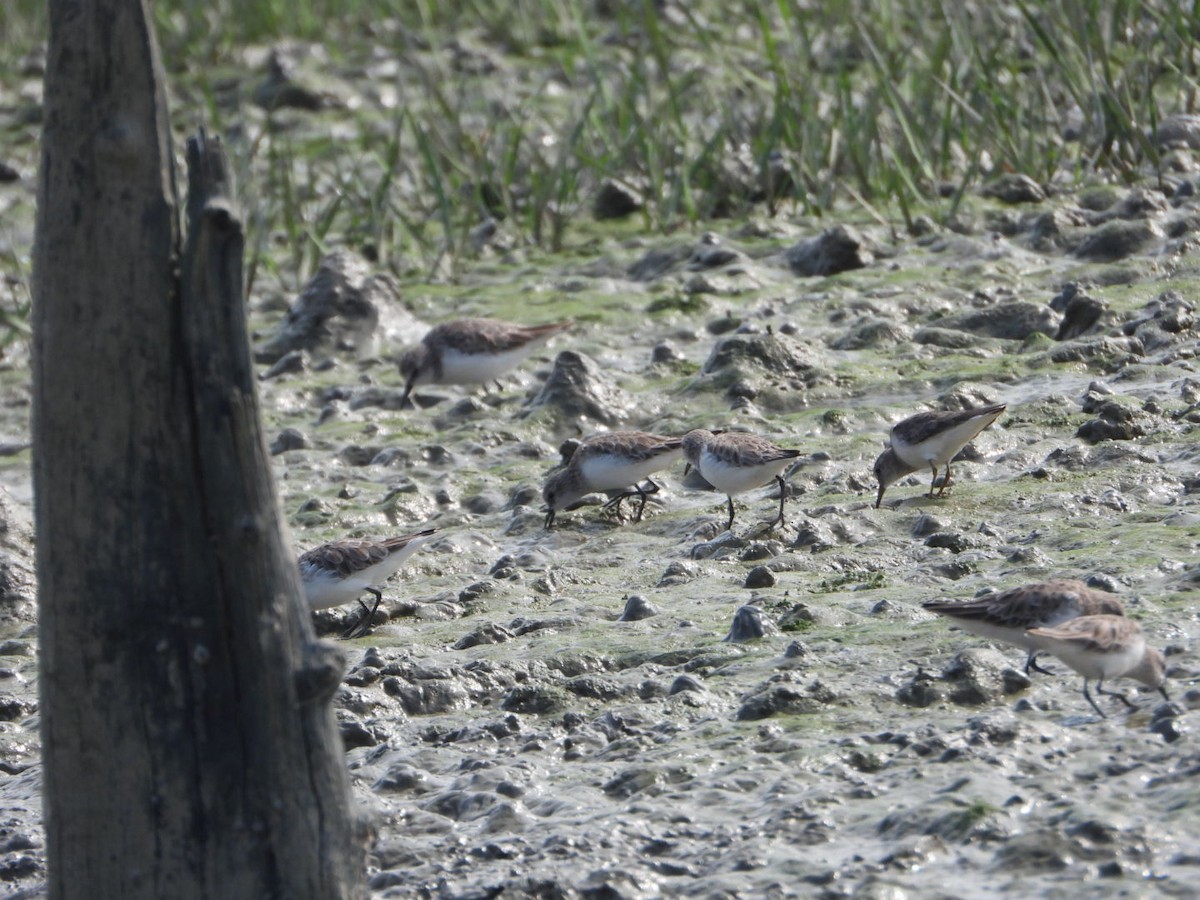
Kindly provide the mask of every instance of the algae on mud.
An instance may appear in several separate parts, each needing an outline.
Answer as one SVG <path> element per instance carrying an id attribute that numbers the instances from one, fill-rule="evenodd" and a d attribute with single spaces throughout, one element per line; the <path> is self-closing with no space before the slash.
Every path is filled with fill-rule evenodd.
<path id="1" fill-rule="evenodd" d="M 814 455 L 791 476 L 787 524 L 768 541 L 756 532 L 718 541 L 724 503 L 669 474 L 637 526 L 571 512 L 547 535 L 535 498 L 573 424 L 549 413 L 520 414 L 554 361 L 543 358 L 489 397 L 442 390 L 429 410 L 387 409 L 401 385 L 389 342 L 360 358 L 333 350 L 260 383 L 269 435 L 298 428 L 310 442 L 274 457 L 297 545 L 435 524 L 447 534 L 384 592 L 393 620 L 359 643 L 337 705 L 358 795 L 376 830 L 369 873 L 374 896 L 791 896 L 954 891 L 958 894 L 1189 893 L 1196 842 L 1194 720 L 1200 535 L 1195 445 L 1200 391 L 1194 311 L 1197 161 L 1194 149 L 1153 145 L 1140 165 L 1130 129 L 1069 141 L 1071 92 L 1035 127 L 1016 98 L 1033 82 L 1059 83 L 1042 38 L 999 7 L 941 22 L 927 4 L 893 24 L 865 23 L 878 57 L 832 6 L 783 23 L 810 40 L 777 41 L 772 63 L 787 87 L 776 141 L 803 147 L 795 205 L 720 186 L 712 175 L 748 147 L 769 156 L 752 79 L 724 78 L 762 63 L 741 41 L 753 28 L 718 27 L 700 6 L 690 22 L 641 36 L 638 16 L 596 10 L 614 41 L 578 44 L 555 10 L 544 39 L 500 19 L 448 40 L 420 22 L 408 56 L 385 52 L 405 20 L 373 22 L 341 51 L 296 44 L 301 78 L 348 82 L 353 104 L 310 112 L 260 109 L 247 102 L 269 54 L 214 33 L 203 45 L 229 67 L 204 85 L 176 76 L 181 121 L 205 104 L 239 157 L 257 251 L 251 296 L 253 328 L 269 332 L 329 249 L 362 252 L 401 287 L 388 302 L 425 325 L 477 313 L 518 321 L 577 320 L 574 342 L 633 403 L 612 412 L 617 425 L 678 434 L 692 427 L 746 427 Z M 1005 674 L 1020 658 L 933 624 L 919 603 L 1058 575 L 1096 578 L 1116 589 L 1167 656 L 1176 702 L 1095 723 L 1071 679 L 1040 679 L 1005 695 Z M 954 40 L 991 26 L 1021 53 L 1014 90 L 987 93 L 975 61 L 919 59 L 959 96 L 966 87 L 1005 148 L 944 149 L 944 159 L 896 143 L 906 112 L 928 117 L 912 71 L 893 77 L 923 25 Z M 892 420 L 966 396 L 1008 402 L 1008 413 L 954 470 L 964 488 L 931 502 L 917 477 L 902 485 L 896 510 L 873 511 L 870 466 Z M 35 891 L 40 879 L 34 653 L 26 585 L 6 642 L 5 813 L 13 834 L 0 860 L 13 885 Z M 20 304 L 36 161 L 36 75 L 0 84 L 6 158 L 23 176 L 0 186 L 3 303 Z M 875 261 L 843 274 L 797 278 L 786 251 L 838 224 L 855 227 Z M 627 167 L 648 178 L 649 208 L 626 222 L 596 222 L 582 210 L 598 179 Z M 986 156 L 1038 178 L 1046 198 L 1015 208 L 972 192 Z M 8 441 L 27 436 L 27 364 L 18 340 L 5 344 L 0 430 Z M 1062 342 L 1049 333 L 1065 283 L 1076 282 L 1104 309 L 1094 325 Z M 662 84 L 640 67 L 647 43 L 674 38 L 750 60 L 738 69 L 707 59 L 697 81 L 694 45 L 660 58 Z M 1108 402 L 1137 413 L 1142 434 L 1090 444 L 1076 434 Z M 577 100 L 602 46 L 615 47 L 613 92 L 590 120 Z M 736 610 L 750 601 L 786 628 L 745 644 L 725 643 Z M 1086 258 L 1115 244 L 1083 241 L 1128 215 L 1136 240 L 1115 263 Z M 1130 58 L 1152 47 L 1145 28 L 1171 4 L 1109 11 L 1136 38 Z M 760 365 L 712 356 L 720 339 L 784 346 Z M 20 504 L 28 500 L 28 455 L 4 457 L 0 477 Z M 1036 327 L 981 335 L 982 312 L 1025 310 Z M 919 136 L 975 126 L 959 101 Z M 618 622 L 629 593 L 642 594 L 659 613 Z M 1110 85 L 1129 122 L 1162 122 Z M 1068 156 L 1110 156 L 1077 179 Z M 753 566 L 768 568 L 773 587 L 743 587 Z M 1173 88 L 1161 81 L 1137 103 L 1166 102 Z M 705 101 L 674 119 L 660 100 L 678 102 Z M 573 167 L 564 161 L 595 146 L 607 151 Z M 1090 22 L 1061 41 L 1097 39 Z M 955 182 L 951 197 L 935 197 L 938 176 Z M 1163 40 L 1188 42 L 1191 29 L 1165 30 Z M 788 67 L 786 54 L 812 57 L 818 65 Z M 530 116 L 538 95 L 550 95 L 551 109 Z M 1077 3 L 1044 10 L 1068 20 Z M 721 204 L 737 218 L 705 218 Z"/>

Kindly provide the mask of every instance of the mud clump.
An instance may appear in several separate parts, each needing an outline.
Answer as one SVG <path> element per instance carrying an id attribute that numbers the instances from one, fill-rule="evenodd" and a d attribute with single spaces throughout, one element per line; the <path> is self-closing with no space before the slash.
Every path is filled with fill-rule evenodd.
<path id="1" fill-rule="evenodd" d="M 1005 657 L 996 651 L 985 649 L 968 649 L 957 654 L 943 672 L 942 677 L 948 684 L 947 694 L 950 700 L 958 704 L 975 706 L 995 703 L 1000 697 L 1028 688 L 1031 680 L 1011 667 Z"/>
<path id="2" fill-rule="evenodd" d="M 785 253 L 786 262 L 794 274 L 807 277 L 831 275 L 846 271 L 864 268 L 874 261 L 874 256 L 868 248 L 864 239 L 855 228 L 844 225 L 838 225 L 813 238 L 805 240 L 789 248 Z"/>
<path id="3" fill-rule="evenodd" d="M 816 679 L 805 688 L 790 682 L 792 676 L 781 674 L 761 685 L 744 698 L 736 714 L 737 721 L 752 721 L 782 715 L 812 714 L 823 711 L 837 700 L 836 693 Z"/>
<path id="4" fill-rule="evenodd" d="M 315 274 L 305 286 L 274 334 L 254 350 L 256 363 L 272 364 L 288 353 L 301 350 L 320 357 L 343 355 L 360 358 L 372 355 L 379 351 L 379 332 L 382 325 L 398 337 L 415 341 L 425 328 L 401 305 L 398 282 L 388 274 L 372 274 L 366 260 L 346 251 L 338 251 L 326 257 Z"/>
<path id="5" fill-rule="evenodd" d="M 1107 306 L 1101 301 L 1091 296 L 1078 284 L 1070 283 L 1057 295 L 1051 301 L 1050 308 L 1062 315 L 1057 332 L 1054 337 L 1056 341 L 1072 340 L 1096 329 L 1107 312 Z"/>
<path id="6" fill-rule="evenodd" d="M 641 210 L 645 204 L 645 198 L 642 192 L 628 183 L 615 179 L 609 178 L 602 183 L 593 200 L 593 216 L 598 220 L 603 220 L 624 218 Z"/>
<path id="7" fill-rule="evenodd" d="M 572 423 L 592 421 L 611 427 L 626 421 L 632 410 L 632 402 L 626 394 L 608 379 L 601 366 L 588 357 L 575 351 L 566 350 L 559 353 L 555 360 L 552 372 L 534 398 L 528 402 L 522 414 L 526 415 L 541 410 L 549 410 L 563 422 Z"/>
<path id="8" fill-rule="evenodd" d="M 846 334 L 833 342 L 832 347 L 837 350 L 859 350 L 871 348 L 883 348 L 890 347 L 908 340 L 913 336 L 911 330 L 905 326 L 887 320 L 872 319 L 855 326 Z"/>
<path id="9" fill-rule="evenodd" d="M 1179 344 L 1183 338 L 1195 330 L 1196 322 L 1194 305 L 1186 301 L 1178 291 L 1165 292 L 1145 306 L 1141 313 L 1121 326 L 1124 334 L 1136 337 L 1147 353 L 1162 350 Z"/>
<path id="10" fill-rule="evenodd" d="M 940 328 L 961 331 L 992 338 L 1023 341 L 1035 334 L 1051 336 L 1057 333 L 1059 324 L 1057 315 L 1048 307 L 1024 301 L 1009 301 L 976 310 L 972 310 L 942 319 L 937 323 Z"/>
<path id="11" fill-rule="evenodd" d="M 12 619 L 20 621 L 32 621 L 36 618 L 37 594 L 37 579 L 35 566 L 33 542 L 33 526 L 30 516 L 13 499 L 6 489 L 0 487 L 0 619 Z"/>
<path id="12" fill-rule="evenodd" d="M 1037 203 L 1044 201 L 1047 197 L 1045 189 L 1026 174 L 1011 173 L 994 180 L 985 186 L 982 191 L 983 196 L 996 198 L 1005 203 L 1012 204 Z"/>
<path id="13" fill-rule="evenodd" d="M 627 598 L 622 614 L 619 621 L 626 622 L 637 621 L 653 617 L 659 614 L 658 608 L 640 595 L 633 595 Z"/>
<path id="14" fill-rule="evenodd" d="M 768 618 L 764 614 L 760 608 L 751 604 L 746 604 L 736 610 L 730 629 L 724 640 L 728 642 L 737 643 L 759 640 L 770 635 L 777 635 L 779 631 L 778 627 Z M 756 567 L 756 569 L 765 569 L 765 567 Z"/>
<path id="15" fill-rule="evenodd" d="M 1131 440 L 1145 435 L 1150 429 L 1149 417 L 1136 410 L 1115 401 L 1104 402 L 1096 411 L 1098 417 L 1082 424 L 1076 432 L 1076 436 L 1089 443 L 1094 444 L 1104 441 L 1119 440 Z"/>
<path id="16" fill-rule="evenodd" d="M 786 408 L 795 404 L 792 392 L 807 389 L 832 380 L 832 376 L 810 349 L 786 337 L 771 333 L 763 334 L 736 333 L 718 340 L 701 370 L 700 378 L 693 382 L 693 388 L 702 388 L 709 385 L 725 390 L 726 398 L 736 406 L 746 406 L 752 399 L 770 408 Z"/>
<path id="17" fill-rule="evenodd" d="M 1148 221 L 1113 220 L 1105 223 L 1081 240 L 1074 250 L 1074 255 L 1087 260 L 1108 262 L 1120 260 L 1145 249 L 1150 245 L 1164 237 L 1164 233 L 1155 223 Z"/>

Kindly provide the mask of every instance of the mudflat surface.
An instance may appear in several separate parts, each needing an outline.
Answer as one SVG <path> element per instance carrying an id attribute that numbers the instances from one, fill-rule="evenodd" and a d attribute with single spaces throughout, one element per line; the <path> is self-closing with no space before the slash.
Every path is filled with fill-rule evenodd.
<path id="1" fill-rule="evenodd" d="M 373 829 L 368 875 L 374 897 L 776 897 L 1193 896 L 1200 873 L 1200 757 L 1195 738 L 1200 528 L 1195 211 L 1186 171 L 1169 184 L 1073 193 L 1014 207 L 968 195 L 951 228 L 923 221 L 909 234 L 854 215 L 817 221 L 791 215 L 715 223 L 664 238 L 606 227 L 560 255 L 523 247 L 500 229 L 447 279 L 409 272 L 373 297 L 381 323 L 359 351 L 302 350 L 293 366 L 261 366 L 265 439 L 277 443 L 278 488 L 298 551 L 336 537 L 395 534 L 435 525 L 444 533 L 387 586 L 388 622 L 346 647 L 351 665 L 335 701 L 356 796 Z M 1055 577 L 1082 578 L 1116 593 L 1166 655 L 1172 703 L 1131 688 L 1136 712 L 1113 703 L 1101 720 L 1083 699 L 1075 674 L 1023 678 L 1023 653 L 963 634 L 920 608 L 927 599 L 957 599 Z M 777 507 L 770 488 L 740 496 L 733 533 L 724 533 L 725 497 L 686 488 L 681 465 L 664 474 L 640 524 L 601 515 L 598 498 L 544 529 L 539 491 L 565 440 L 610 427 L 679 434 L 693 427 L 746 429 L 803 452 L 790 476 L 785 525 L 762 529 Z M 8 491 L 4 548 L 13 580 L 0 654 L 0 875 L 21 896 L 36 896 L 45 875 L 39 804 L 35 626 L 29 566 L 28 360 L 19 341 L 9 345 L 0 374 L 0 481 Z M 419 388 L 420 409 L 402 408 L 395 356 L 434 323 L 472 314 L 530 323 L 572 318 L 576 327 L 492 391 Z M 892 423 L 919 410 L 1006 403 L 1007 413 L 973 442 L 943 499 L 929 500 L 923 472 L 892 486 L 879 510 L 870 469 Z M 256 347 L 277 336 L 300 278 L 262 272 L 250 299 Z M 797 275 L 798 248 L 837 227 L 848 230 L 862 267 L 826 275 Z M 28 208 L 33 182 L 0 186 L 7 209 Z M 318 616 L 331 639 L 356 610 Z M 632 597 L 653 615 L 621 621 Z M 335 265 L 370 274 L 370 264 L 345 255 Z"/>
<path id="2" fill-rule="evenodd" d="M 293 427 L 307 446 L 277 454 L 280 493 L 299 549 L 341 535 L 380 535 L 436 524 L 445 536 L 417 555 L 385 592 L 391 621 L 346 647 L 352 664 L 336 701 L 357 796 L 377 835 L 368 860 L 374 896 L 969 896 L 1090 893 L 1188 895 L 1200 860 L 1194 719 L 1200 524 L 1196 490 L 1197 334 L 1191 318 L 1188 260 L 1159 251 L 1102 270 L 1027 249 L 1020 237 L 988 233 L 982 213 L 978 233 L 897 240 L 863 231 L 882 251 L 867 268 L 824 278 L 796 278 L 780 255 L 804 230 L 771 222 L 720 236 L 604 244 L 586 260 L 480 261 L 451 296 L 406 284 L 402 305 L 424 323 L 475 313 L 536 322 L 571 316 L 577 325 L 496 392 L 421 388 L 422 409 L 387 409 L 403 385 L 389 359 L 405 341 L 381 331 L 381 354 L 277 374 L 260 385 L 267 440 Z M 777 502 L 770 488 L 740 496 L 733 533 L 724 533 L 724 497 L 683 487 L 682 466 L 665 473 L 641 523 L 621 522 L 586 504 L 544 530 L 539 490 L 564 441 L 599 427 L 574 417 L 570 393 L 534 403 L 564 349 L 595 361 L 578 392 L 603 405 L 610 425 L 677 434 L 693 426 L 744 428 L 805 452 L 789 479 L 786 524 L 765 530 Z M 1173 705 L 1148 692 L 1102 721 L 1084 701 L 1076 675 L 1020 677 L 1022 654 L 958 632 L 919 608 L 925 599 L 958 598 L 1054 577 L 1090 578 L 1117 593 L 1167 655 Z M 4 824 L 13 841 L 3 860 L 14 884 L 36 885 L 41 872 L 37 793 L 36 640 L 17 620 L 5 645 Z M 870 468 L 891 423 L 919 409 L 1007 402 L 1008 413 L 975 440 L 944 499 L 926 499 L 927 475 L 901 480 L 876 510 Z M 1105 310 L 1085 335 L 1055 341 L 1061 318 L 1050 302 L 1073 279 Z M 28 451 L 5 460 L 14 516 L 28 499 Z M 1134 423 L 1127 439 L 1087 441 L 1077 433 L 1092 422 Z M 759 619 L 762 637 L 730 642 L 736 613 L 752 604 Z M 739 252 L 722 265 L 704 269 L 694 257 L 715 240 Z M 654 253 L 675 259 L 649 281 L 628 275 Z M 629 597 L 641 596 L 656 614 L 621 622 Z M 977 319 L 1025 330 L 1009 338 L 978 333 Z M 6 430 L 20 438 L 24 407 L 5 406 Z M 272 334 L 281 313 L 259 308 L 260 339 Z M 350 607 L 317 620 L 331 632 L 357 612 Z"/>

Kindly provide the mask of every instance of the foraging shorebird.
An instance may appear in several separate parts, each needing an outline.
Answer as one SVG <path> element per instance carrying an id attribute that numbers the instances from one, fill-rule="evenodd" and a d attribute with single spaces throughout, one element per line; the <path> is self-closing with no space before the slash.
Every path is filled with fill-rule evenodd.
<path id="1" fill-rule="evenodd" d="M 932 476 L 929 497 L 933 499 L 939 468 L 945 466 L 945 475 L 936 496 L 942 496 L 950 481 L 950 462 L 963 447 L 998 418 L 1007 409 L 1004 404 L 956 411 L 929 411 L 916 414 L 895 424 L 891 430 L 889 445 L 874 463 L 874 474 L 879 484 L 875 507 L 879 508 L 886 488 L 900 478 L 927 466 L 931 470 Z"/>
<path id="2" fill-rule="evenodd" d="M 416 386 L 426 384 L 485 384 L 495 380 L 518 365 L 549 342 L 551 338 L 569 328 L 572 323 L 567 321 L 532 326 L 523 326 L 486 318 L 468 318 L 440 324 L 429 331 L 418 345 L 405 352 L 400 358 L 399 369 L 406 382 L 400 404 L 402 408 Z"/>
<path id="3" fill-rule="evenodd" d="M 777 481 L 781 490 L 778 516 L 767 524 L 772 527 L 783 522 L 786 485 L 782 474 L 803 451 L 782 448 L 757 435 L 739 432 L 713 432 L 696 428 L 682 438 L 684 455 L 689 465 L 695 468 L 710 485 L 727 495 L 729 516 L 726 531 L 732 528 L 735 512 L 732 496 Z"/>
<path id="4" fill-rule="evenodd" d="M 365 634 L 382 599 L 379 588 L 418 549 L 438 535 L 438 529 L 427 529 L 415 533 L 378 540 L 342 540 L 326 543 L 302 554 L 298 561 L 302 583 L 309 607 L 314 610 L 336 607 L 357 600 L 363 608 L 364 616 L 343 634 L 343 638 Z M 375 604 L 369 608 L 361 598 L 362 593 L 374 594 Z"/>
<path id="5" fill-rule="evenodd" d="M 549 476 L 543 490 L 543 497 L 548 507 L 545 528 L 550 529 L 557 512 L 575 503 L 588 493 L 622 491 L 605 505 L 605 509 L 616 508 L 619 514 L 621 502 L 628 497 L 637 496 L 640 501 L 634 520 L 640 522 L 648 494 L 658 493 L 659 486 L 648 476 L 673 464 L 682 456 L 682 439 L 635 431 L 594 433 L 582 441 L 574 451 L 566 465 Z"/>
<path id="6" fill-rule="evenodd" d="M 1079 581 L 1064 579 L 1026 585 L 963 602 L 947 601 L 933 601 L 924 603 L 922 608 L 946 617 L 963 630 L 1025 649 L 1028 653 L 1024 672 L 1036 671 L 1046 674 L 1054 674 L 1036 664 L 1038 646 L 1027 634 L 1030 629 L 1052 627 L 1081 616 L 1104 615 L 1124 616 L 1124 608 L 1113 594 L 1091 588 Z"/>
<path id="7" fill-rule="evenodd" d="M 1034 646 L 1054 655 L 1084 677 L 1083 695 L 1101 717 L 1107 717 L 1088 692 L 1088 679 L 1095 679 L 1097 693 L 1118 698 L 1129 708 L 1136 708 L 1124 694 L 1103 690 L 1105 679 L 1128 677 L 1159 691 L 1166 700 L 1170 699 L 1165 689 L 1165 660 L 1162 651 L 1147 645 L 1142 628 L 1136 620 L 1114 615 L 1091 615 L 1072 619 L 1056 627 L 1030 629 L 1027 633 Z"/>

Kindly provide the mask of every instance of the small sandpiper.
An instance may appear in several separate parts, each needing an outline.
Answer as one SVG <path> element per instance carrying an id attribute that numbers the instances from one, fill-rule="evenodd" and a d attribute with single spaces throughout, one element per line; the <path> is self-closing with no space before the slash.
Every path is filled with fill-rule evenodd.
<path id="1" fill-rule="evenodd" d="M 685 434 L 682 440 L 684 457 L 711 486 L 727 495 L 729 516 L 726 530 L 732 529 L 735 512 L 732 496 L 777 481 L 780 489 L 778 516 L 766 524 L 770 527 L 783 523 L 786 485 L 782 474 L 803 451 L 781 448 L 764 438 L 754 434 L 739 432 L 713 432 L 701 429 L 695 429 Z"/>
<path id="2" fill-rule="evenodd" d="M 566 465 L 549 475 L 542 495 L 548 507 L 544 528 L 550 529 L 557 512 L 577 502 L 588 493 L 621 491 L 603 507 L 616 508 L 619 514 L 622 501 L 629 496 L 637 496 L 641 500 L 633 521 L 641 521 L 647 495 L 659 492 L 659 486 L 648 476 L 670 466 L 682 457 L 682 439 L 635 431 L 619 431 L 591 434 L 577 446 Z"/>
<path id="3" fill-rule="evenodd" d="M 1104 615 L 1123 616 L 1125 612 L 1120 601 L 1112 594 L 1091 588 L 1079 581 L 1062 579 L 1022 586 L 963 602 L 933 601 L 924 603 L 922 608 L 948 618 L 963 630 L 1025 649 L 1028 653 L 1025 668 L 1026 675 L 1032 670 L 1046 674 L 1054 674 L 1035 663 L 1039 648 L 1027 634 L 1028 629 L 1052 627 L 1080 616 Z"/>
<path id="4" fill-rule="evenodd" d="M 499 378 L 549 342 L 553 337 L 569 328 L 572 323 L 567 321 L 531 326 L 525 326 L 484 318 L 467 318 L 437 325 L 426 334 L 419 345 L 405 352 L 399 360 L 399 371 L 406 380 L 400 406 L 404 405 L 416 386 L 426 384 L 485 384 Z"/>
<path id="5" fill-rule="evenodd" d="M 1103 684 L 1106 679 L 1129 677 L 1159 691 L 1166 700 L 1170 699 L 1165 689 L 1165 660 L 1162 651 L 1147 645 L 1142 628 L 1136 620 L 1114 615 L 1089 615 L 1072 619 L 1052 628 L 1035 628 L 1026 632 L 1035 647 L 1054 655 L 1084 677 L 1083 695 L 1101 717 L 1107 717 L 1088 692 L 1088 679 L 1096 679 L 1097 693 L 1119 698 L 1128 708 L 1136 708 L 1124 694 L 1103 690 Z"/>
<path id="6" fill-rule="evenodd" d="M 379 587 L 418 549 L 439 533 L 433 528 L 409 534 L 377 540 L 340 540 L 327 543 L 306 552 L 299 557 L 298 564 L 309 607 L 314 610 L 330 608 L 358 600 L 364 611 L 363 617 L 343 634 L 344 638 L 366 633 L 382 599 Z M 365 592 L 375 595 L 375 603 L 370 609 L 360 597 Z"/>
<path id="7" fill-rule="evenodd" d="M 936 496 L 942 496 L 951 479 L 950 462 L 961 449 L 998 418 L 1007 409 L 1003 403 L 991 406 L 954 411 L 929 411 L 916 414 L 895 424 L 891 430 L 889 445 L 874 463 L 874 474 L 879 484 L 875 507 L 879 508 L 887 487 L 900 478 L 925 467 L 931 468 L 932 478 L 929 497 L 934 498 L 939 468 L 945 465 L 945 474 Z"/>

